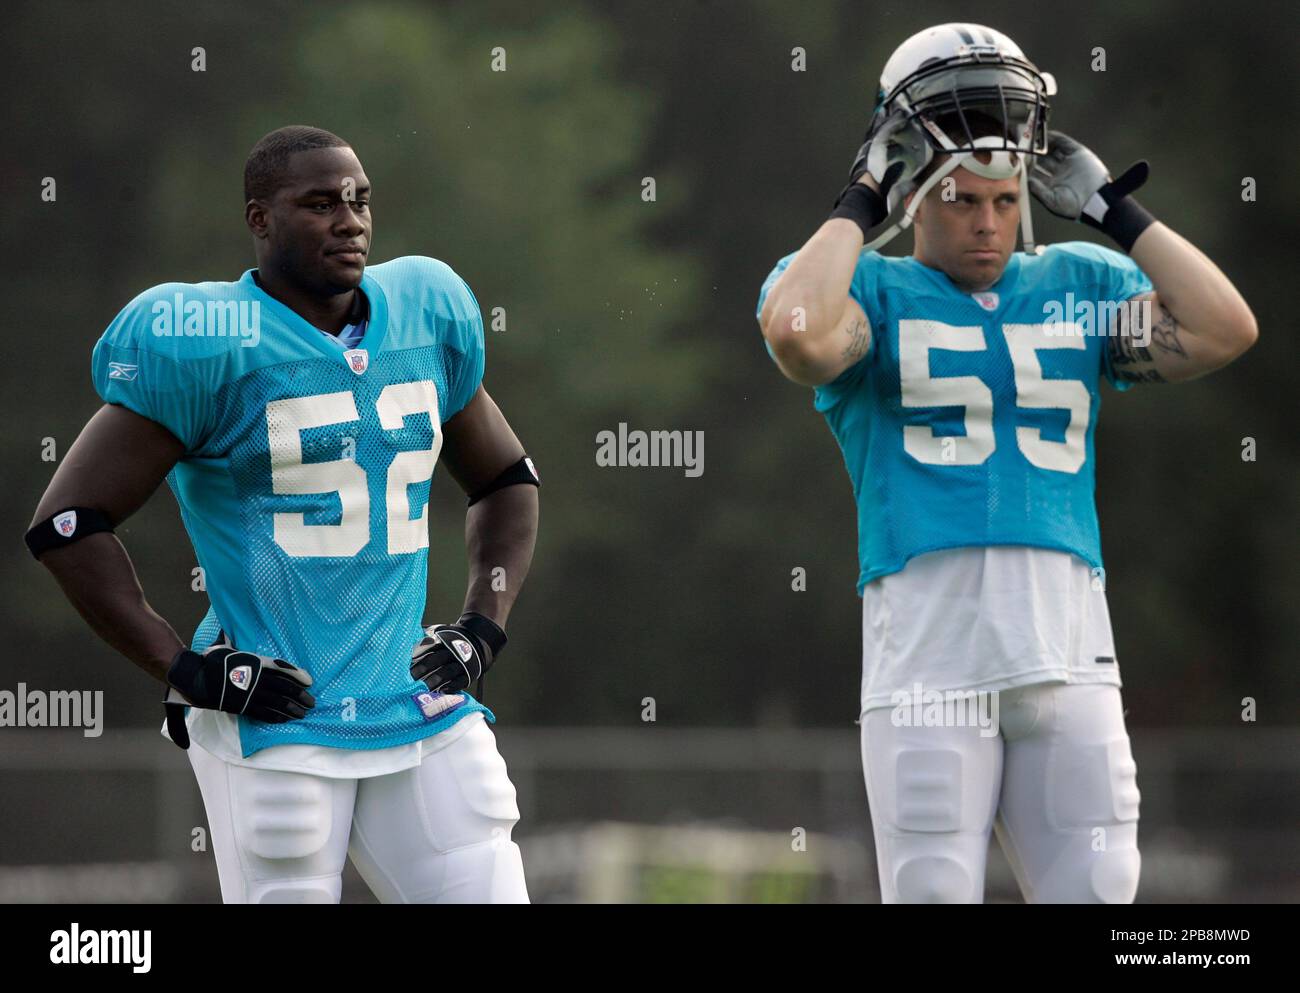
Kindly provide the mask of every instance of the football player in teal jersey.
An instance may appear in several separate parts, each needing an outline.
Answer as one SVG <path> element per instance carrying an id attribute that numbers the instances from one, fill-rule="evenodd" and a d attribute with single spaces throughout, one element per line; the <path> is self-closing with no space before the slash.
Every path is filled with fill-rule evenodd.
<path id="1" fill-rule="evenodd" d="M 884 68 L 871 128 L 831 216 L 798 251 L 780 261 L 761 288 L 757 314 L 769 352 L 785 377 L 808 387 L 841 448 L 858 507 L 859 591 L 863 599 L 862 751 L 884 902 L 980 902 L 990 831 L 995 831 L 1028 902 L 1132 902 L 1140 875 L 1137 827 L 1139 800 L 1106 601 L 1094 496 L 1094 435 L 1103 378 L 1122 391 L 1136 384 L 1186 381 L 1222 367 L 1249 349 L 1258 336 L 1254 315 L 1227 277 L 1190 243 L 1153 217 L 1131 195 L 1148 177 L 1145 161 L 1113 179 L 1095 153 L 1047 125 L 1055 82 L 1002 33 L 975 24 L 947 24 L 924 30 L 901 45 Z M 1054 213 L 1101 230 L 1120 250 L 1079 241 L 1034 250 L 1029 195 Z M 912 257 L 885 257 L 874 251 L 909 225 L 916 231 Z"/>
<path id="2" fill-rule="evenodd" d="M 270 133 L 255 145 L 245 167 L 245 217 L 258 263 L 235 282 L 167 283 L 145 291 L 121 311 L 94 348 L 91 372 L 103 404 L 68 452 L 40 503 L 26 541 L 100 637 L 167 686 L 165 734 L 188 751 L 205 801 L 223 897 L 228 902 L 338 902 L 348 854 L 381 902 L 527 902 L 522 861 L 510 833 L 519 816 L 512 787 L 480 700 L 483 674 L 506 645 L 506 620 L 531 563 L 538 518 L 537 472 L 483 384 L 484 344 L 481 311 L 467 284 L 446 263 L 415 255 L 368 266 L 373 234 L 370 183 L 351 146 L 328 131 L 295 125 Z M 206 580 L 211 609 L 188 642 L 151 609 L 114 530 L 167 478 Z M 465 528 L 470 577 L 463 612 L 455 622 L 424 627 L 430 482 L 439 459 L 470 498 Z"/>

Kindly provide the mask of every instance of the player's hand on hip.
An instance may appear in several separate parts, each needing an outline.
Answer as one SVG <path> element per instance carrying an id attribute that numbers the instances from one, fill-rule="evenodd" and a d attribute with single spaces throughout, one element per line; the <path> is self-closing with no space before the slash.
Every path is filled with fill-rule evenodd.
<path id="1" fill-rule="evenodd" d="M 466 689 L 484 674 L 504 647 L 507 639 L 504 631 L 486 616 L 473 612 L 466 612 L 453 624 L 437 624 L 425 628 L 425 636 L 413 648 L 410 674 L 413 679 L 424 682 L 429 689 L 438 692 L 454 692 Z"/>
<path id="2" fill-rule="evenodd" d="M 166 676 L 169 685 L 183 695 L 191 705 L 201 708 L 218 710 L 272 723 L 280 723 L 303 718 L 315 705 L 315 699 L 307 689 L 314 682 L 308 672 L 286 661 L 239 650 L 228 644 L 217 644 L 200 654 L 187 649 L 180 651 L 171 663 Z"/>

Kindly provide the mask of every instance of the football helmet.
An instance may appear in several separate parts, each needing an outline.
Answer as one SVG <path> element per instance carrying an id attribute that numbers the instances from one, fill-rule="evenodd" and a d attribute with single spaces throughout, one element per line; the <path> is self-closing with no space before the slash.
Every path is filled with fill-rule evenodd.
<path id="1" fill-rule="evenodd" d="M 901 180 L 888 192 L 891 217 L 910 192 L 916 195 L 898 220 L 864 249 L 877 249 L 912 224 L 918 206 L 931 188 L 960 166 L 986 178 L 1005 179 L 1019 176 L 1023 250 L 1034 252 L 1026 158 L 1048 153 L 1049 98 L 1057 92 L 1054 78 L 1031 63 L 1016 43 L 1000 32 L 977 24 L 951 23 L 925 29 L 905 41 L 894 51 L 882 71 L 876 105 L 867 135 L 869 145 L 878 132 L 890 134 L 885 144 L 928 142 L 932 155 L 946 154 L 950 157 L 919 184 L 911 177 Z M 916 158 L 915 147 L 897 149 L 897 155 Z M 980 162 L 977 153 L 989 152 L 989 162 Z M 878 155 L 893 157 L 883 149 Z"/>

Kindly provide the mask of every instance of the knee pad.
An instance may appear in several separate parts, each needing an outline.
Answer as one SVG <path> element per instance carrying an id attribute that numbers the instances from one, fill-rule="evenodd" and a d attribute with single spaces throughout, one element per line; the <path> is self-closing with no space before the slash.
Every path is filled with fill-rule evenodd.
<path id="1" fill-rule="evenodd" d="M 341 897 L 343 862 L 332 859 L 325 850 L 333 828 L 333 800 L 327 783 L 319 778 L 289 773 L 247 769 L 233 780 L 240 815 L 237 820 L 238 842 L 245 852 L 246 898 L 250 904 L 337 904 Z"/>
<path id="2" fill-rule="evenodd" d="M 895 888 L 899 901 L 905 903 L 948 904 L 973 902 L 975 898 L 975 881 L 970 871 L 957 859 L 939 855 L 927 855 L 908 858 L 895 871 Z"/>
<path id="3" fill-rule="evenodd" d="M 1032 890 L 1025 893 L 1030 902 L 1071 904 L 1086 903 L 1125 904 L 1134 902 L 1140 878 L 1141 858 L 1136 842 L 1136 824 L 1100 826 L 1095 830 L 1105 830 L 1105 849 L 1096 848 L 1097 835 L 1080 832 L 1047 873 L 1033 881 Z"/>
<path id="4" fill-rule="evenodd" d="M 1132 903 L 1135 898 L 1140 876 L 1141 858 L 1135 844 L 1130 847 L 1108 850 L 1098 854 L 1092 864 L 1089 875 L 1089 882 L 1093 895 L 1098 902 L 1110 904 L 1114 903 L 1121 904 Z"/>
<path id="5" fill-rule="evenodd" d="M 1071 750 L 1053 771 L 1052 785 L 1055 795 L 1052 809 L 1061 828 L 1086 836 L 1087 846 L 1086 864 L 1075 863 L 1075 873 L 1059 872 L 1054 883 L 1045 883 L 1045 898 L 1070 902 L 1080 900 L 1107 903 L 1131 903 L 1135 898 L 1140 876 L 1141 860 L 1137 845 L 1140 793 L 1136 784 L 1136 766 L 1132 756 L 1127 736 Z"/>
<path id="6" fill-rule="evenodd" d="M 250 883 L 248 890 L 248 902 L 254 904 L 338 904 L 341 898 L 342 876 L 338 873 L 333 875 L 306 879 L 273 880 Z"/>
<path id="7" fill-rule="evenodd" d="M 909 836 L 892 838 L 889 859 L 895 863 L 892 872 L 895 896 L 902 903 L 967 903 L 977 901 L 982 894 L 982 865 L 969 864 L 970 854 L 966 851 L 988 826 L 975 817 L 963 784 L 964 755 L 956 749 L 907 748 L 897 754 L 894 769 L 896 808 L 892 819 L 898 830 Z"/>
<path id="8" fill-rule="evenodd" d="M 445 864 L 437 899 L 444 903 L 529 903 L 520 849 L 517 844 L 501 834 L 485 841 L 457 849 L 444 855 Z"/>

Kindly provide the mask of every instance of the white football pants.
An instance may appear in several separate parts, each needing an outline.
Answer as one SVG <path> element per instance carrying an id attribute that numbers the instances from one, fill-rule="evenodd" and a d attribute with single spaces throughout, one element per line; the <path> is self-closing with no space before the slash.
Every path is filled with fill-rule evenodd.
<path id="1" fill-rule="evenodd" d="M 1141 869 L 1136 837 L 1140 795 L 1117 686 L 1047 683 L 1000 691 L 999 703 L 1000 733 L 987 738 L 974 726 L 896 726 L 890 707 L 868 710 L 861 723 L 864 768 L 884 903 L 982 903 L 990 827 L 994 829 L 1027 903 L 1132 903 Z"/>
<path id="2" fill-rule="evenodd" d="M 348 855 L 375 896 L 383 903 L 528 903 L 521 854 L 510 834 L 519 817 L 515 793 L 487 722 L 476 714 L 464 719 L 477 724 L 449 745 L 425 757 L 419 767 L 364 779 L 341 779 L 231 765 L 192 742 L 189 753 L 206 808 L 224 903 L 339 903 L 343 868 Z"/>

